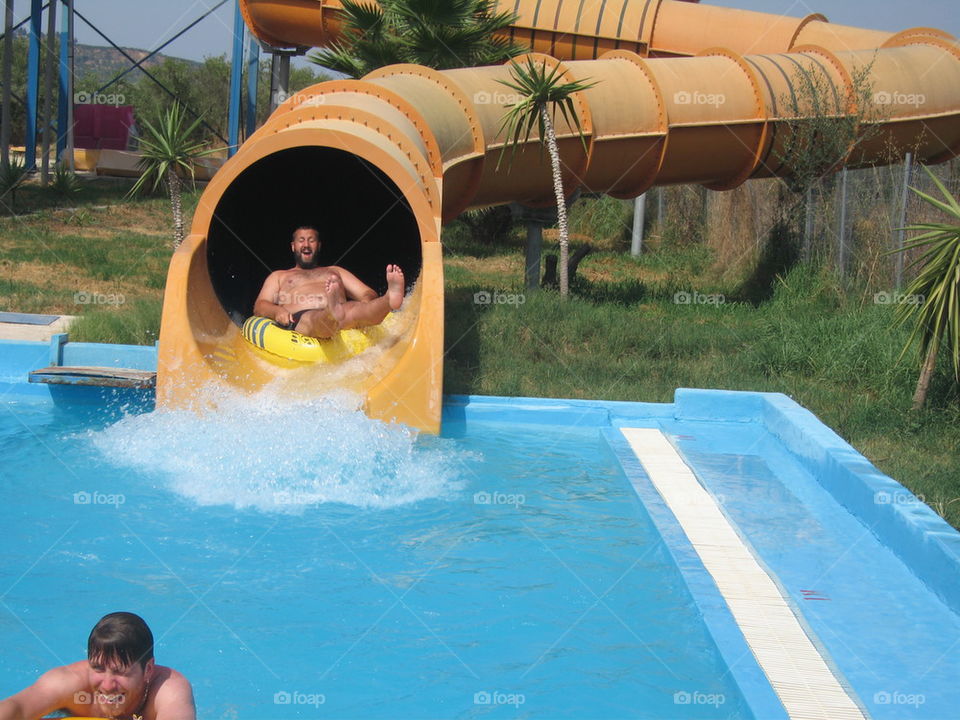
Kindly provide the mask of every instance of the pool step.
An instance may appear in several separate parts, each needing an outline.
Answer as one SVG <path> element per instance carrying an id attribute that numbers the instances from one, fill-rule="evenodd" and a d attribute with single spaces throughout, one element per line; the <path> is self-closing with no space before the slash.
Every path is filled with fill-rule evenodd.
<path id="1" fill-rule="evenodd" d="M 694 473 L 660 430 L 649 428 L 622 428 L 621 432 L 645 470 L 647 476 L 676 518 L 707 571 L 711 575 L 756 659 L 791 720 L 866 720 L 867 715 L 844 680 L 834 673 L 832 665 L 814 642 L 773 579 L 759 563 L 713 498 L 698 481 Z"/>
<path id="2" fill-rule="evenodd" d="M 66 385 L 111 387 L 145 389 L 153 389 L 156 385 L 156 372 L 127 368 L 80 366 L 50 366 L 29 372 L 29 382 Z"/>

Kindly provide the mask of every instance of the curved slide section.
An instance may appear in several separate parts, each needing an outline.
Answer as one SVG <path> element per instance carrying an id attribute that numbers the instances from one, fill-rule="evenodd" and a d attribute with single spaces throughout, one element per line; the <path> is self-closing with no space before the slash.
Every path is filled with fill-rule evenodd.
<path id="1" fill-rule="evenodd" d="M 193 403 L 197 387 L 225 385 L 251 391 L 269 384 L 286 393 L 312 393 L 339 386 L 356 391 L 369 415 L 435 432 L 439 429 L 442 384 L 443 302 L 440 226 L 466 208 L 513 201 L 534 205 L 552 203 L 551 176 L 536 139 L 517 155 L 510 168 L 496 168 L 503 141 L 498 132 L 506 106 L 514 100 L 502 82 L 510 77 L 507 66 L 438 71 L 418 66 L 385 67 L 361 79 L 320 83 L 289 98 L 214 177 L 199 202 L 190 237 L 172 258 L 164 305 L 158 368 L 158 404 L 181 406 Z M 521 0 L 515 36 L 566 58 L 600 55 L 600 59 L 542 59 L 560 64 L 567 77 L 597 81 L 575 101 L 587 142 L 586 152 L 574 129 L 560 122 L 558 131 L 567 192 L 580 188 L 631 198 L 655 185 L 701 183 L 713 189 L 730 189 L 751 178 L 789 175 L 780 150 L 796 117 L 784 99 L 795 94 L 803 74 L 825 73 L 853 111 L 852 78 L 868 69 L 879 111 L 868 140 L 851 149 L 849 164 L 885 163 L 909 150 L 925 163 L 944 161 L 960 152 L 960 53 L 953 38 L 925 28 L 893 35 L 831 25 L 817 15 L 795 20 L 668 0 L 585 3 L 579 17 L 570 18 L 562 0 Z M 323 261 L 344 265 L 382 292 L 385 264 L 400 263 L 412 285 L 398 330 L 385 345 L 342 367 L 282 367 L 242 339 L 240 328 L 268 271 L 289 265 L 288 237 L 295 224 L 317 224 L 324 236 Z M 246 20 L 260 38 L 280 46 L 329 42 L 338 33 L 337 4 L 323 0 L 242 0 Z M 604 16 L 584 17 L 604 6 Z"/>

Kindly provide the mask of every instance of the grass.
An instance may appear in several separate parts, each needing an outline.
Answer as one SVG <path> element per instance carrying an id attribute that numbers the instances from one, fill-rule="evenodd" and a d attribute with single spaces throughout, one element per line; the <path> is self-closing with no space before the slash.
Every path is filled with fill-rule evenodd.
<path id="1" fill-rule="evenodd" d="M 9 197 L 0 198 L 0 206 L 8 215 L 0 217 L 0 307 L 25 312 L 43 312 L 79 316 L 71 328 L 71 340 L 134 344 L 153 344 L 157 339 L 166 273 L 172 249 L 169 201 L 163 196 L 128 202 L 125 197 L 132 181 L 84 177 L 79 191 L 66 196 L 32 182 L 18 188 L 15 213 L 10 215 Z M 188 212 L 196 204 L 197 192 L 184 197 Z"/>
<path id="2" fill-rule="evenodd" d="M 908 411 L 917 371 L 913 362 L 896 363 L 906 332 L 891 330 L 893 306 L 875 304 L 869 289 L 841 285 L 833 276 L 800 266 L 776 285 L 771 300 L 755 305 L 737 300 L 742 279 L 724 268 L 724 253 L 695 240 L 650 245 L 639 259 L 628 255 L 628 237 L 617 228 L 629 217 L 622 202 L 576 205 L 571 220 L 580 235 L 596 225 L 591 252 L 581 264 L 570 301 L 564 302 L 552 291 L 524 292 L 522 280 L 522 228 L 501 241 L 478 241 L 455 222 L 445 229 L 446 337 L 444 392 L 670 402 L 677 386 L 783 392 L 811 410 L 884 471 L 920 495 L 957 528 L 960 521 L 960 398 L 944 367 L 935 379 L 929 408 L 917 414 Z M 169 206 L 165 198 L 125 201 L 126 183 L 87 180 L 81 193 L 59 200 L 30 185 L 18 190 L 17 209 L 32 208 L 32 213 L 0 219 L 0 306 L 23 312 L 56 312 L 81 316 L 70 332 L 73 340 L 151 345 L 157 339 L 165 274 L 171 251 Z M 473 297 L 480 292 L 504 294 L 501 303 L 477 304 Z M 195 193 L 186 198 L 189 213 L 199 196 Z"/>

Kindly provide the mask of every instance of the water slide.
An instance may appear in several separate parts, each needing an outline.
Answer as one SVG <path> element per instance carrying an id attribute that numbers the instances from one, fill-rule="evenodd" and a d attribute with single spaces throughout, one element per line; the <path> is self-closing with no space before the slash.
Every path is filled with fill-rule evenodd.
<path id="1" fill-rule="evenodd" d="M 437 433 L 441 412 L 444 304 L 440 226 L 466 209 L 514 201 L 534 206 L 552 203 L 551 172 L 535 138 L 508 168 L 496 169 L 503 138 L 497 134 L 511 93 L 500 81 L 510 78 L 507 66 L 438 71 L 411 64 L 379 69 L 360 80 L 338 80 L 317 84 L 288 98 L 212 179 L 199 201 L 190 235 L 171 259 L 163 311 L 158 364 L 157 405 L 181 408 L 197 401 L 199 388 L 229 387 L 252 393 L 267 384 L 283 393 L 313 393 L 336 387 L 354 391 L 370 416 Z M 785 137 L 796 123 L 802 76 L 823 75 L 853 113 L 868 119 L 846 162 L 852 167 L 895 162 L 908 150 L 922 163 L 943 163 L 960 153 L 960 47 L 952 36 L 926 27 L 893 34 L 830 24 L 821 14 L 792 18 L 671 0 L 501 0 L 500 7 L 520 14 L 509 35 L 549 63 L 559 63 L 567 77 L 597 82 L 575 99 L 587 150 L 574 130 L 560 120 L 558 128 L 566 192 L 582 189 L 630 199 L 655 186 L 698 182 L 713 190 L 733 189 L 749 179 L 790 175 L 791 169 L 783 160 Z M 345 266 L 382 293 L 386 263 L 401 264 L 411 291 L 390 337 L 348 363 L 300 366 L 275 360 L 243 339 L 240 328 L 268 271 L 291 266 L 288 235 L 297 223 L 316 224 L 324 232 L 324 259 Z M 340 31 L 340 4 L 333 0 L 240 0 L 247 26 L 263 42 L 278 48 L 321 46 L 336 40 Z M 858 114 L 854 79 L 868 71 L 871 107 Z"/>

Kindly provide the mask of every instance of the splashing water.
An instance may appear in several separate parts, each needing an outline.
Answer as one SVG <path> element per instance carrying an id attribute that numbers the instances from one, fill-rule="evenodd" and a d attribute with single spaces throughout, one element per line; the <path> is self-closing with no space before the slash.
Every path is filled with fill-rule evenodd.
<path id="1" fill-rule="evenodd" d="M 268 389 L 252 397 L 232 394 L 217 399 L 217 409 L 199 413 L 189 410 L 158 410 L 146 414 L 129 416 L 100 431 L 88 431 L 91 444 L 112 463 L 158 479 L 172 491 L 200 505 L 231 505 L 237 509 L 250 508 L 268 512 L 300 513 L 307 507 L 324 503 L 339 503 L 368 508 L 389 508 L 422 500 L 449 496 L 464 486 L 459 477 L 468 454 L 441 441 L 418 442 L 414 430 L 369 419 L 359 409 L 356 397 L 343 393 L 295 401 L 277 396 Z"/>

